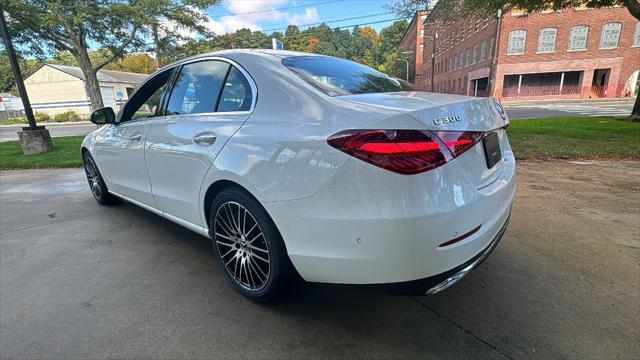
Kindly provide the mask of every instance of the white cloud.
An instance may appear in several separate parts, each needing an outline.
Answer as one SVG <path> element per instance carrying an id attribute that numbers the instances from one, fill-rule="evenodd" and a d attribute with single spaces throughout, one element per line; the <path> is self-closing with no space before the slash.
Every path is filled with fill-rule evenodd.
<path id="1" fill-rule="evenodd" d="M 285 7 L 289 4 L 288 0 L 227 0 L 224 4 L 231 15 L 221 17 L 209 18 L 205 26 L 217 35 L 233 32 L 239 29 L 248 28 L 254 31 L 262 30 L 261 22 L 270 21 L 282 21 L 285 23 L 282 27 L 289 25 L 300 25 L 319 21 L 318 11 L 315 7 L 305 8 L 303 13 L 292 13 L 275 9 Z"/>
<path id="2" fill-rule="evenodd" d="M 288 13 L 286 17 L 287 25 L 299 25 L 318 22 L 319 20 L 318 12 L 316 8 L 305 8 L 305 12 L 302 14 L 294 14 L 292 15 Z"/>
<path id="3" fill-rule="evenodd" d="M 240 1 L 236 0 L 227 0 L 225 2 L 226 6 L 231 13 L 238 14 L 246 13 L 251 12 L 255 12 L 269 10 L 274 10 L 279 7 L 282 7 L 287 4 L 288 0 L 244 0 Z M 264 13 L 260 13 L 252 14 L 253 15 L 268 14 L 263 12 Z M 273 13 L 277 11 L 269 11 L 269 13 Z"/>

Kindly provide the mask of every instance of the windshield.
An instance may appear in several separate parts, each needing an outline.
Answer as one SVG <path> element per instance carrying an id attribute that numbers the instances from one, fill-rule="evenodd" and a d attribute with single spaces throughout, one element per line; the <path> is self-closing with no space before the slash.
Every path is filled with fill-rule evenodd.
<path id="1" fill-rule="evenodd" d="M 282 63 L 293 71 L 310 84 L 331 96 L 356 94 L 388 92 L 398 92 L 403 91 L 403 88 L 397 80 L 391 78 L 385 74 L 366 66 L 355 62 L 336 58 L 321 56 L 297 56 L 285 58 Z"/>

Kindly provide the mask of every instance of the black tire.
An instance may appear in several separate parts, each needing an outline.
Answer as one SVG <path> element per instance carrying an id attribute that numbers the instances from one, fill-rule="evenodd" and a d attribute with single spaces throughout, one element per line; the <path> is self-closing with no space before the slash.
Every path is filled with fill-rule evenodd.
<path id="1" fill-rule="evenodd" d="M 86 152 L 83 157 L 83 161 L 84 167 L 91 193 L 99 204 L 104 205 L 110 205 L 117 202 L 118 198 L 109 193 L 106 185 L 102 177 L 94 160 L 88 152 Z"/>
<path id="2" fill-rule="evenodd" d="M 275 225 L 263 207 L 252 197 L 241 189 L 231 187 L 223 190 L 217 195 L 211 206 L 209 225 L 211 241 L 214 253 L 228 280 L 237 291 L 253 301 L 264 302 L 274 299 L 281 293 L 290 278 L 291 266 L 283 240 Z M 235 218 L 239 219 L 236 224 Z"/>

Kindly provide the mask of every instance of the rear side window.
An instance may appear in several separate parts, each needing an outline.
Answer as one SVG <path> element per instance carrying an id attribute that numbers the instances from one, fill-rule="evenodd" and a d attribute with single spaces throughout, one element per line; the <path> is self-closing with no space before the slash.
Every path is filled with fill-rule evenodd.
<path id="1" fill-rule="evenodd" d="M 231 65 L 221 61 L 203 61 L 201 62 L 187 64 L 183 66 L 177 78 L 168 102 L 166 115 L 194 114 L 203 113 L 215 112 L 218 99 L 225 78 Z"/>
<path id="2" fill-rule="evenodd" d="M 284 65 L 290 69 L 311 85 L 331 96 L 368 93 L 397 92 L 403 91 L 402 87 L 399 82 L 382 73 L 364 65 L 350 61 L 336 58 L 321 56 L 297 56 L 286 58 L 282 61 Z"/>
<path id="3" fill-rule="evenodd" d="M 236 67 L 231 67 L 226 80 L 218 105 L 217 112 L 249 111 L 252 103 L 252 92 L 249 83 L 243 74 Z"/>

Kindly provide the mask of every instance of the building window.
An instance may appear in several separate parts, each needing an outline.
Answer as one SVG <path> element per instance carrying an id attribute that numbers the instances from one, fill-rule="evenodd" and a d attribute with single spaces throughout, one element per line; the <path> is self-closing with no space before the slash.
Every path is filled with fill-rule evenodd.
<path id="1" fill-rule="evenodd" d="M 458 55 L 457 52 L 454 56 L 454 70 L 458 68 Z"/>
<path id="2" fill-rule="evenodd" d="M 495 37 L 493 36 L 491 36 L 490 40 L 490 44 L 488 58 L 492 58 L 494 53 L 495 41 Z"/>
<path id="3" fill-rule="evenodd" d="M 555 52 L 555 48 L 557 35 L 557 28 L 545 28 L 540 30 L 539 34 L 538 53 L 550 53 Z"/>
<path id="4" fill-rule="evenodd" d="M 464 50 L 460 52 L 459 57 L 459 67 L 462 68 L 464 67 Z"/>
<path id="5" fill-rule="evenodd" d="M 422 52 L 423 52 L 424 46 L 424 44 L 420 44 L 419 47 L 419 51 Z"/>
<path id="6" fill-rule="evenodd" d="M 586 48 L 589 29 L 588 25 L 579 25 L 571 28 L 569 37 L 568 46 L 568 50 L 572 51 L 579 50 L 585 50 Z"/>
<path id="7" fill-rule="evenodd" d="M 420 32 L 420 37 L 423 37 L 424 35 L 424 29 L 421 29 Z"/>
<path id="8" fill-rule="evenodd" d="M 622 25 L 621 23 L 608 23 L 603 26 L 600 44 L 600 49 L 608 49 L 617 48 Z"/>
<path id="9" fill-rule="evenodd" d="M 514 30 L 510 32 L 509 37 L 508 47 L 507 54 L 510 55 L 520 54 L 524 54 L 525 50 L 526 34 L 527 34 L 526 30 Z"/>
<path id="10" fill-rule="evenodd" d="M 486 58 L 486 48 L 487 44 L 486 40 L 484 40 L 481 42 L 480 51 L 480 61 L 484 61 Z"/>
<path id="11" fill-rule="evenodd" d="M 472 54 L 472 64 L 476 64 L 477 62 L 478 49 L 478 45 L 474 45 L 473 47 Z"/>
<path id="12" fill-rule="evenodd" d="M 636 23 L 634 36 L 633 45 L 631 45 L 635 47 L 640 46 L 640 21 Z"/>
<path id="13" fill-rule="evenodd" d="M 468 47 L 466 50 L 466 57 L 465 66 L 469 66 L 470 62 L 470 50 Z"/>

